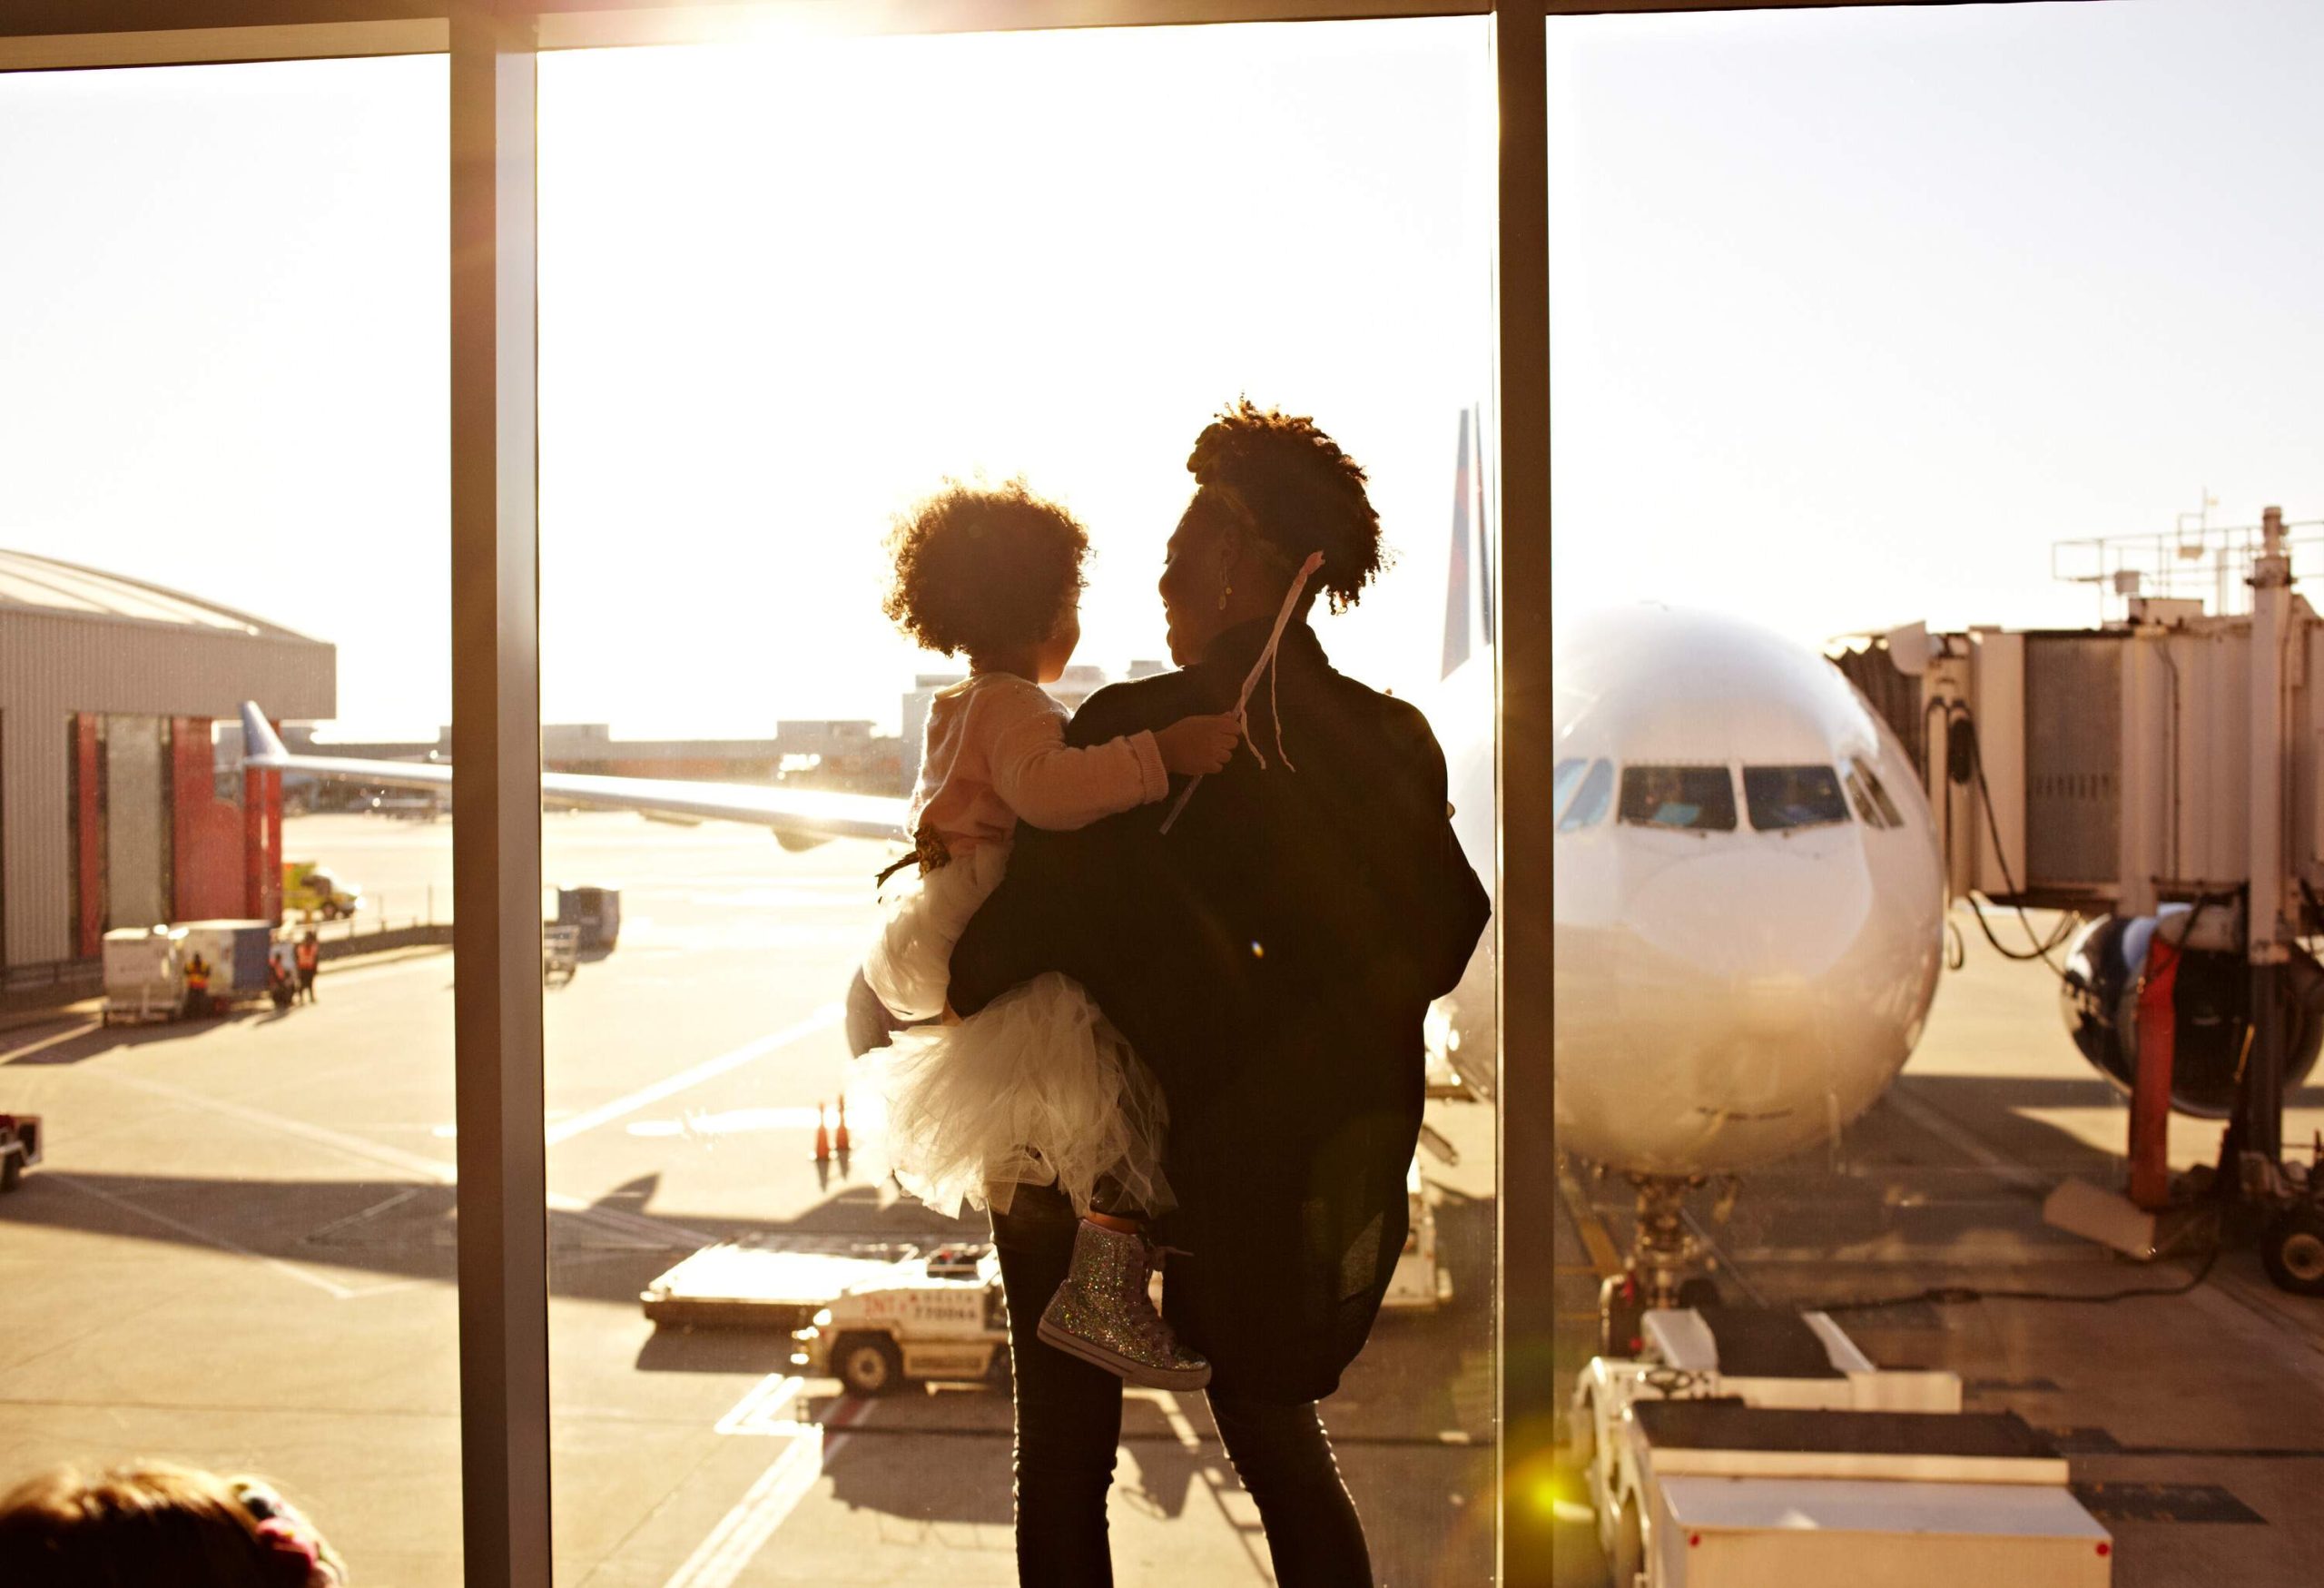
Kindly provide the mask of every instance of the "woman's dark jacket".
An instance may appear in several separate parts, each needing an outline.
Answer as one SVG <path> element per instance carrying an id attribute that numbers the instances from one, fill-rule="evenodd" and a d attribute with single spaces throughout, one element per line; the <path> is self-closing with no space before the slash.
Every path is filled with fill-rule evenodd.
<path id="1" fill-rule="evenodd" d="M 1279 759 L 1266 679 L 1250 701 L 1250 732 L 1269 768 L 1243 745 L 1226 772 L 1205 778 L 1170 834 L 1160 833 L 1166 801 L 1068 833 L 1020 827 L 1006 878 L 972 921 L 951 958 L 950 1001 L 964 1016 L 1037 973 L 1058 970 L 1082 981 L 1159 1079 L 1171 1108 L 1166 1169 L 1181 1204 L 1156 1231 L 1171 1246 L 1165 1310 L 1184 1338 L 1213 1359 L 1216 1387 L 1239 1396 L 1294 1403 L 1329 1396 L 1366 1337 L 1407 1233 L 1406 1179 L 1423 1106 L 1423 1014 L 1459 980 L 1489 917 L 1489 900 L 1450 828 L 1444 759 L 1420 711 L 1334 672 L 1307 626 L 1294 622 L 1279 647 L 1275 690 L 1291 769 Z M 1270 625 L 1230 630 L 1193 667 L 1107 688 L 1089 698 L 1068 725 L 1068 743 L 1084 746 L 1197 714 L 1228 711 Z"/>

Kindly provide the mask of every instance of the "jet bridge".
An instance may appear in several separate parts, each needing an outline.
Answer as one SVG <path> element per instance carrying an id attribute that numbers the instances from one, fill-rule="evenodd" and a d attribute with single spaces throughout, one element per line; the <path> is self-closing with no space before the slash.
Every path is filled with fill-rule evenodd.
<path id="1" fill-rule="evenodd" d="M 2324 1049 L 2324 970 L 2299 940 L 2324 928 L 2324 619 L 2294 589 L 2292 542 L 2280 509 L 2270 508 L 2234 562 L 2225 541 L 2191 560 L 2239 567 L 2250 610 L 2207 613 L 2203 600 L 2148 592 L 2150 574 L 2120 559 L 2095 576 L 2124 600 L 2124 615 L 2088 629 L 1896 631 L 1879 646 L 1897 674 L 1919 681 L 1914 733 L 1945 853 L 1949 893 L 1991 920 L 1996 905 L 2064 911 L 2086 923 L 2033 937 L 2061 973 L 2067 1022 L 2086 1058 L 2132 1094 L 2132 1199 L 2150 1214 L 2171 1204 L 2162 1157 L 2168 1110 L 2230 1120 L 2216 1184 L 2232 1199 L 2273 1215 L 2261 1246 L 2271 1274 L 2285 1287 L 2324 1296 L 2324 1211 L 2310 1196 L 2310 1165 L 2282 1162 L 2281 1101 Z M 1894 719 L 1916 693 L 1876 677 L 1866 691 Z M 1840 664 L 1860 680 L 1878 665 L 1858 656 Z"/>

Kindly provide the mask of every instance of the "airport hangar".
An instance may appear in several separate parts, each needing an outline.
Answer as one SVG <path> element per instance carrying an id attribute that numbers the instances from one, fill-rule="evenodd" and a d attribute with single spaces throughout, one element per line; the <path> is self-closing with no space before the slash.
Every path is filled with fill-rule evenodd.
<path id="1" fill-rule="evenodd" d="M 336 647 L 196 597 L 53 559 L 0 548 L 0 991 L 65 980 L 98 955 L 106 928 L 218 917 L 275 918 L 280 912 L 281 774 L 246 773 L 243 786 L 222 796 L 213 764 L 212 721 L 235 722 L 241 700 L 260 698 L 285 715 L 327 719 L 336 715 Z"/>

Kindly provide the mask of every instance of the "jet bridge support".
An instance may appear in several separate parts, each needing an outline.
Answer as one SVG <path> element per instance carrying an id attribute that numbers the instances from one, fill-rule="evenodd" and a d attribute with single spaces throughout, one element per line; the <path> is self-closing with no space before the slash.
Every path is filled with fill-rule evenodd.
<path id="1" fill-rule="evenodd" d="M 2248 614 L 2205 614 L 2201 601 L 2139 596 L 2137 578 L 2115 577 L 2127 616 L 2086 630 L 1900 631 L 1888 644 L 1897 666 L 1920 676 L 1926 787 L 1937 818 L 1950 894 L 2026 959 L 2040 955 L 2060 972 L 2069 1027 L 2085 1057 L 2127 1091 L 2161 1090 L 2177 1112 L 2228 1120 L 2217 1171 L 2206 1188 L 2179 1184 L 2177 1204 L 2208 1189 L 2244 1227 L 2257 1226 L 2270 1275 L 2284 1287 L 2324 1297 L 2324 1172 L 2284 1159 L 2283 1094 L 2304 1080 L 2324 1044 L 2324 967 L 2300 941 L 2324 925 L 2324 687 L 2309 687 L 2310 672 L 2324 666 L 2324 622 L 2295 589 L 2292 550 L 2280 508 L 2270 508 L 2237 554 L 2251 597 Z M 2164 1135 L 2151 1128 L 2132 1139 L 2133 1181 L 2152 1196 Z M 2155 1221 L 2123 1203 L 2146 1239 L 2102 1239 L 2154 1253 Z M 2064 925 L 2022 914 L 2039 909 L 2084 920 L 2069 942 Z M 2165 1099 L 2149 1095 L 2132 1116 L 2151 1124 Z M 2141 1047 L 2177 1036 L 2168 1065 Z M 2161 986 L 2165 963 L 2175 965 L 2175 986 Z"/>

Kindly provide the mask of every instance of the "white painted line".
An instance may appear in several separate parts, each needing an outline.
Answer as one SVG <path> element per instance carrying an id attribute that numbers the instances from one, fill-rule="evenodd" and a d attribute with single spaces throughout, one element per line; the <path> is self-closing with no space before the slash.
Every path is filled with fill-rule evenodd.
<path id="1" fill-rule="evenodd" d="M 323 962 L 318 968 L 319 977 L 333 986 L 345 986 L 431 967 L 451 972 L 454 962 L 453 951 L 448 946 L 433 946 L 401 952 L 395 960 L 333 965 L 332 962 Z"/>
<path id="2" fill-rule="evenodd" d="M 436 1185 L 458 1186 L 457 1165 L 320 1126 L 215 1098 L 163 1081 L 100 1070 L 95 1078 L 294 1138 L 366 1165 L 385 1166 Z M 716 1238 L 707 1232 L 652 1218 L 620 1208 L 599 1208 L 586 1199 L 551 1190 L 547 1198 L 547 1209 L 573 1216 L 633 1238 L 639 1246 L 665 1247 L 676 1243 L 710 1244 Z"/>
<path id="3" fill-rule="evenodd" d="M 1888 1094 L 1891 1103 L 1918 1126 L 1965 1155 L 2005 1182 L 2029 1189 L 2046 1189 L 2051 1181 L 2045 1177 L 2002 1155 L 1945 1112 L 1912 1095 L 1905 1086 L 1897 1085 Z"/>
<path id="4" fill-rule="evenodd" d="M 775 1532 L 812 1489 L 837 1454 L 850 1442 L 847 1433 L 835 1431 L 862 1422 L 872 1414 L 872 1403 L 850 1399 L 825 1426 L 793 1441 L 774 1460 L 665 1583 L 665 1588 L 730 1588 Z"/>
<path id="5" fill-rule="evenodd" d="M 724 1435 L 764 1436 L 798 1436 L 819 1432 L 818 1425 L 775 1415 L 788 1410 L 803 1380 L 792 1375 L 772 1374 L 752 1387 L 717 1424 L 714 1431 Z"/>
<path id="6" fill-rule="evenodd" d="M 822 1006 L 803 1021 L 667 1077 L 659 1081 L 560 1122 L 547 1130 L 547 1142 L 551 1148 L 657 1101 L 731 1071 L 838 1024 L 844 1011 L 837 1001 Z"/>
<path id="7" fill-rule="evenodd" d="M 283 1260 L 262 1255 L 219 1235 L 209 1232 L 65 1174 L 44 1172 L 42 1179 L 60 1183 L 132 1215 L 153 1222 L 202 1243 L 233 1255 L 251 1258 L 297 1280 L 325 1291 L 336 1299 L 346 1300 L 361 1293 Z"/>
<path id="8" fill-rule="evenodd" d="M 94 1078 L 301 1139 L 359 1161 L 394 1168 L 435 1184 L 455 1184 L 458 1171 L 451 1164 L 390 1146 L 231 1101 L 163 1081 L 103 1070 L 94 1071 Z"/>
<path id="9" fill-rule="evenodd" d="M 81 1023 L 28 1044 L 0 1054 L 0 1064 L 11 1063 L 52 1047 L 102 1030 L 101 1023 Z"/>
<path id="10" fill-rule="evenodd" d="M 1157 1392 L 1149 1397 L 1158 1407 L 1167 1424 L 1181 1447 L 1188 1451 L 1197 1451 L 1201 1446 L 1201 1440 L 1187 1415 L 1179 1406 L 1174 1395 Z"/>

